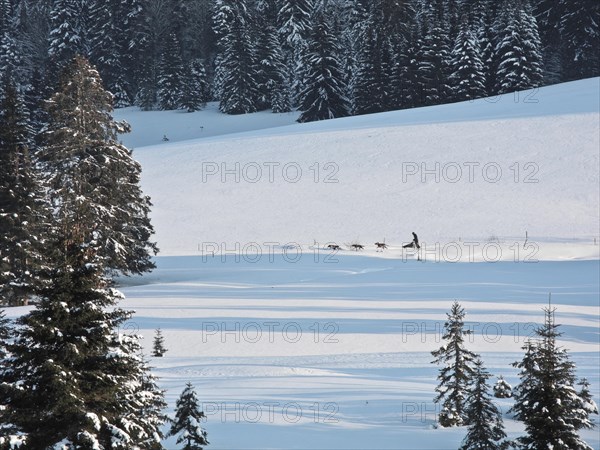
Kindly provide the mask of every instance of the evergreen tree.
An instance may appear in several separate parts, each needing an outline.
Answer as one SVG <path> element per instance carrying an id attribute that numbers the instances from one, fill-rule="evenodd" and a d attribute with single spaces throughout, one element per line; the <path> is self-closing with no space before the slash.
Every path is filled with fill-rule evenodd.
<path id="1" fill-rule="evenodd" d="M 258 70 L 256 48 L 252 40 L 252 31 L 250 14 L 245 1 L 223 0 L 218 0 L 215 16 L 215 31 L 219 36 L 219 47 L 220 51 L 216 69 L 220 78 L 218 89 L 221 111 L 228 114 L 242 114 L 254 112 L 258 110 L 259 89 Z"/>
<path id="2" fill-rule="evenodd" d="M 453 98 L 459 101 L 468 100 L 473 100 L 484 96 L 486 92 L 485 85 L 485 77 L 484 70 L 479 43 L 466 20 L 462 24 L 461 28 L 458 34 L 452 54 L 451 65 L 453 71 L 451 78 L 453 93 Z"/>
<path id="3" fill-rule="evenodd" d="M 490 377 L 490 375 L 483 366 L 482 360 L 478 359 L 474 365 L 473 384 L 466 407 L 467 414 L 467 421 L 469 425 L 466 435 L 459 450 L 501 450 L 505 448 L 505 444 L 506 434 L 504 430 L 503 422 L 501 413 L 493 402 L 489 393 L 489 387 L 487 381 Z"/>
<path id="4" fill-rule="evenodd" d="M 79 7 L 80 6 L 76 0 L 53 0 L 50 16 L 49 54 L 52 66 L 52 72 L 60 72 L 71 60 L 75 55 L 85 55 L 84 37 L 81 29 Z"/>
<path id="5" fill-rule="evenodd" d="M 256 33 L 258 37 L 258 69 L 259 103 L 259 109 L 269 108 L 275 113 L 291 112 L 291 95 L 289 85 L 289 79 L 290 75 L 286 65 L 279 34 L 274 24 L 277 17 L 277 2 L 273 0 L 260 0 L 257 6 L 257 26 Z"/>
<path id="6" fill-rule="evenodd" d="M 46 240 L 48 211 L 43 192 L 41 178 L 34 166 L 30 149 L 32 137 L 24 101 L 10 78 L 5 78 L 2 97 L 0 101 L 0 304 L 15 305 L 24 305 L 41 285 L 44 278 L 42 274 L 45 260 L 40 251 Z"/>
<path id="7" fill-rule="evenodd" d="M 202 419 L 206 417 L 200 409 L 195 391 L 191 383 L 188 383 L 176 403 L 176 416 L 170 431 L 171 436 L 179 435 L 177 439 L 177 444 L 185 444 L 182 450 L 202 450 L 204 446 L 209 444 L 207 437 L 207 433 L 201 426 Z"/>
<path id="8" fill-rule="evenodd" d="M 593 414 L 598 415 L 598 408 L 589 390 L 590 385 L 587 379 L 583 378 L 578 384 L 582 388 L 577 393 L 579 398 L 580 404 L 578 409 L 578 413 L 580 417 L 580 421 L 576 426 L 577 430 L 583 428 L 588 429 L 595 428 L 596 424 L 590 417 Z"/>
<path id="9" fill-rule="evenodd" d="M 430 13 L 429 18 L 424 30 L 424 35 L 420 42 L 420 46 L 417 59 L 421 83 L 422 97 L 425 105 L 434 105 L 442 103 L 448 96 L 450 90 L 449 86 L 450 60 L 450 53 L 449 42 L 446 31 L 436 22 L 432 13 Z"/>
<path id="10" fill-rule="evenodd" d="M 193 112 L 203 109 L 210 98 L 210 87 L 204 65 L 201 60 L 192 60 L 189 64 L 185 75 L 183 84 L 181 106 L 189 112 Z"/>
<path id="11" fill-rule="evenodd" d="M 323 3 L 317 3 L 312 15 L 312 27 L 306 52 L 303 59 L 306 69 L 306 77 L 303 84 L 304 88 L 300 95 L 300 104 L 299 108 L 302 112 L 298 120 L 300 122 L 306 122 L 336 118 L 349 115 L 349 102 L 346 96 L 346 87 L 343 82 L 344 78 L 338 58 L 339 51 L 335 36 L 332 35 L 326 9 Z"/>
<path id="12" fill-rule="evenodd" d="M 542 44 L 542 52 L 545 84 L 552 84 L 560 82 L 563 76 L 562 63 L 561 21 L 563 5 L 562 1 L 550 0 L 536 0 L 534 3 L 534 14 L 538 24 L 540 37 Z"/>
<path id="13" fill-rule="evenodd" d="M 42 150 L 45 169 L 49 176 L 49 196 L 53 205 L 55 220 L 69 236 L 68 243 L 72 245 L 85 245 L 92 240 L 96 245 L 94 249 L 105 260 L 104 265 L 109 271 L 127 274 L 146 272 L 155 267 L 150 257 L 158 251 L 155 244 L 149 241 L 153 231 L 148 215 L 151 204 L 149 198 L 143 195 L 139 186 L 141 167 L 132 157 L 131 151 L 118 142 L 118 134 L 129 131 L 129 126 L 125 123 L 115 122 L 111 116 L 113 96 L 103 88 L 97 71 L 83 58 L 77 56 L 64 74 L 60 90 L 49 101 L 49 124 L 44 136 L 45 145 Z"/>
<path id="14" fill-rule="evenodd" d="M 520 0 L 507 0 L 500 13 L 499 20 L 496 25 L 497 41 L 495 49 L 497 64 L 497 93 L 503 93 L 523 90 L 539 86 L 542 79 L 542 60 L 540 50 L 540 44 L 537 25 L 533 16 L 522 4 Z"/>
<path id="15" fill-rule="evenodd" d="M 127 89 L 126 72 L 122 63 L 128 49 L 120 46 L 125 43 L 119 37 L 124 33 L 120 21 L 120 3 L 103 0 L 94 0 L 90 7 L 91 11 L 91 25 L 92 30 L 90 59 L 96 65 L 104 83 L 109 91 L 113 94 L 115 107 L 124 107 L 129 106 L 131 102 Z"/>
<path id="16" fill-rule="evenodd" d="M 513 364 L 520 369 L 520 383 L 514 391 L 515 403 L 513 410 L 517 419 L 524 422 L 527 435 L 518 439 L 520 448 L 528 450 L 544 450 L 549 448 L 587 450 L 592 449 L 577 435 L 577 429 L 581 428 L 588 418 L 581 407 L 582 402 L 574 387 L 575 377 L 575 368 L 565 349 L 558 347 L 556 340 L 561 336 L 554 318 L 555 309 L 545 308 L 545 324 L 536 330 L 537 342 L 528 342 L 525 347 L 526 352 L 523 361 Z"/>
<path id="17" fill-rule="evenodd" d="M 558 2 L 562 7 L 562 17 L 560 26 L 565 58 L 564 68 L 566 80 L 571 80 L 598 76 L 600 72 L 600 57 L 598 53 L 598 44 L 600 37 L 600 5 L 597 1 L 591 0 L 570 1 L 562 0 Z"/>
<path id="18" fill-rule="evenodd" d="M 501 375 L 497 381 L 493 388 L 494 393 L 494 397 L 499 398 L 508 398 L 512 397 L 512 387 Z"/>
<path id="19" fill-rule="evenodd" d="M 356 69 L 352 82 L 353 98 L 353 113 L 358 114 L 364 114 L 380 112 L 391 109 L 391 91 L 392 85 L 391 81 L 392 57 L 391 44 L 388 39 L 383 23 L 382 11 L 376 8 L 375 3 L 371 10 L 369 16 L 359 29 Z"/>
<path id="20" fill-rule="evenodd" d="M 50 196 L 54 203 L 54 229 L 44 250 L 51 256 L 50 281 L 39 290 L 39 301 L 35 309 L 19 319 L 14 342 L 8 346 L 11 356 L 11 366 L 0 374 L 0 383 L 5 389 L 5 420 L 14 436 L 25 436 L 25 448 L 40 449 L 52 448 L 59 444 L 68 448 L 125 450 L 135 448 L 160 449 L 160 431 L 159 400 L 162 394 L 151 381 L 147 367 L 139 355 L 141 347 L 137 336 L 120 335 L 119 328 L 132 314 L 115 307 L 123 295 L 110 287 L 112 281 L 105 276 L 112 271 L 141 271 L 148 262 L 147 242 L 138 238 L 146 235 L 149 225 L 146 218 L 148 201 L 139 197 L 139 172 L 128 151 L 115 142 L 117 125 L 110 116 L 110 96 L 100 85 L 98 73 L 82 58 L 77 57 L 63 77 L 61 89 L 50 101 L 50 121 L 47 134 L 46 167 L 50 175 Z M 113 236 L 103 226 L 115 228 Z"/>
<path id="21" fill-rule="evenodd" d="M 159 328 L 155 331 L 155 335 L 153 343 L 153 349 L 152 356 L 155 357 L 162 357 L 167 351 L 167 350 L 164 345 L 164 338 L 163 336 L 160 328 Z"/>
<path id="22" fill-rule="evenodd" d="M 465 314 L 464 310 L 456 300 L 452 306 L 447 320 L 444 325 L 444 331 L 443 339 L 447 342 L 431 354 L 436 358 L 433 363 L 443 365 L 438 376 L 439 384 L 436 390 L 438 394 L 434 400 L 435 404 L 442 402 L 442 407 L 439 417 L 439 422 L 442 427 L 461 426 L 469 423 L 465 403 L 470 387 L 474 379 L 475 370 L 474 365 L 477 355 L 464 347 L 464 337 L 471 334 L 471 330 L 464 330 L 464 320 Z"/>
<path id="23" fill-rule="evenodd" d="M 181 56 L 181 50 L 179 42 L 175 33 L 171 33 L 165 46 L 161 59 L 160 71 L 158 81 L 158 93 L 157 91 L 159 105 L 162 110 L 172 110 L 180 108 L 183 102 L 184 72 L 183 64 Z"/>

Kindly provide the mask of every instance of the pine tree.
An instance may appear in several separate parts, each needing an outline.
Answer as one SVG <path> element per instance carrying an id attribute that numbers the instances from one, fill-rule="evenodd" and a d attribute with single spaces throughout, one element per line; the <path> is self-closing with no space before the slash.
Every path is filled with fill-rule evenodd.
<path id="1" fill-rule="evenodd" d="M 43 158 L 45 169 L 49 176 L 49 196 L 53 204 L 55 220 L 69 235 L 68 245 L 84 245 L 92 240 L 97 244 L 94 248 L 105 261 L 104 265 L 109 271 L 127 274 L 146 272 L 155 267 L 150 257 L 158 251 L 155 244 L 149 241 L 153 231 L 148 215 L 151 204 L 149 198 L 143 195 L 139 186 L 141 167 L 132 159 L 131 151 L 118 142 L 117 134 L 129 131 L 129 126 L 125 123 L 115 122 L 111 115 L 113 97 L 102 86 L 98 73 L 84 58 L 76 57 L 64 74 L 60 90 L 49 101 L 49 114 L 50 122 L 44 136 Z"/>
<path id="2" fill-rule="evenodd" d="M 189 64 L 185 74 L 182 90 L 182 95 L 181 106 L 189 112 L 193 112 L 203 109 L 210 98 L 210 87 L 204 65 L 201 60 L 192 60 Z"/>
<path id="3" fill-rule="evenodd" d="M 24 101 L 11 79 L 7 77 L 4 81 L 2 97 L 0 101 L 0 304 L 17 305 L 24 305 L 45 280 L 42 274 L 46 258 L 42 257 L 41 248 L 45 243 L 48 230 L 48 210 L 40 176 L 34 165 L 30 150 L 32 137 Z"/>
<path id="4" fill-rule="evenodd" d="M 508 398 L 512 397 L 512 387 L 501 375 L 497 381 L 493 388 L 494 393 L 494 397 L 499 398 Z"/>
<path id="5" fill-rule="evenodd" d="M 160 71 L 158 81 L 158 93 L 157 91 L 159 105 L 162 110 L 171 110 L 178 109 L 182 106 L 183 100 L 184 72 L 183 64 L 181 56 L 181 48 L 175 33 L 171 33 L 163 51 L 161 59 Z"/>
<path id="6" fill-rule="evenodd" d="M 188 382 L 185 388 L 176 403 L 176 416 L 170 431 L 171 436 L 179 435 L 177 439 L 177 444 L 185 444 L 182 450 L 202 450 L 204 446 L 209 444 L 207 437 L 207 433 L 201 426 L 202 419 L 206 417 L 200 409 L 197 397 L 192 384 Z"/>
<path id="7" fill-rule="evenodd" d="M 453 92 L 453 98 L 458 101 L 469 100 L 473 100 L 484 96 L 486 92 L 485 85 L 485 74 L 478 41 L 472 32 L 469 23 L 465 20 L 462 24 L 456 40 L 452 54 L 451 64 L 452 70 L 451 80 Z"/>
<path id="8" fill-rule="evenodd" d="M 487 381 L 490 377 L 490 375 L 483 366 L 482 360 L 478 359 L 474 364 L 473 385 L 466 405 L 468 428 L 467 433 L 459 450 L 501 450 L 505 448 L 505 444 L 506 434 L 504 430 L 503 422 L 501 413 L 497 407 L 492 401 L 489 391 L 489 387 Z"/>
<path id="9" fill-rule="evenodd" d="M 245 1 L 223 0 L 218 0 L 215 16 L 215 31 L 219 36 L 219 48 L 220 52 L 216 68 L 219 78 L 218 93 L 220 100 L 220 111 L 229 114 L 243 114 L 257 111 L 259 96 L 259 80 L 256 48 L 252 40 L 252 31 L 250 14 Z"/>
<path id="10" fill-rule="evenodd" d="M 304 88 L 300 95 L 300 104 L 299 108 L 301 112 L 298 122 L 306 122 L 336 118 L 349 115 L 349 102 L 346 96 L 346 87 L 343 82 L 344 78 L 338 58 L 339 51 L 335 36 L 332 35 L 326 10 L 323 3 L 317 3 L 311 17 L 313 22 L 307 49 L 303 59 L 306 70 L 306 76 L 303 84 Z"/>
<path id="11" fill-rule="evenodd" d="M 598 2 L 593 0 L 586 0 L 574 1 L 560 0 L 559 3 L 562 7 L 562 18 L 560 24 L 561 37 L 564 44 L 564 52 L 565 58 L 564 67 L 566 80 L 570 80 L 600 76 L 600 57 L 598 53 L 598 42 L 600 38 L 600 19 L 600 6 Z"/>
<path id="12" fill-rule="evenodd" d="M 153 343 L 153 349 L 152 356 L 155 357 L 162 357 L 167 351 L 167 350 L 164 345 L 164 338 L 163 336 L 160 328 L 159 328 L 155 331 L 155 335 Z"/>
<path id="13" fill-rule="evenodd" d="M 461 426 L 469 423 L 466 412 L 465 401 L 475 375 L 474 362 L 478 355 L 466 349 L 464 345 L 464 337 L 471 334 L 471 330 L 465 330 L 463 321 L 465 316 L 464 310 L 456 300 L 452 306 L 447 320 L 444 325 L 444 331 L 443 339 L 447 342 L 439 349 L 431 353 L 436 359 L 432 362 L 443 366 L 438 377 L 439 384 L 436 390 L 438 394 L 434 400 L 435 404 L 442 402 L 442 407 L 439 417 L 439 422 L 442 427 Z"/>
<path id="14" fill-rule="evenodd" d="M 554 318 L 555 310 L 549 307 L 545 309 L 545 324 L 536 330 L 537 342 L 528 342 L 525 347 L 526 352 L 522 361 L 513 364 L 520 369 L 520 383 L 514 391 L 515 404 L 512 410 L 517 418 L 525 423 L 526 436 L 518 438 L 520 448 L 528 450 L 557 449 L 570 449 L 587 450 L 592 449 L 577 435 L 577 429 L 581 427 L 587 417 L 580 407 L 582 403 L 574 387 L 575 379 L 575 368 L 565 349 L 558 347 L 556 340 L 561 336 Z"/>

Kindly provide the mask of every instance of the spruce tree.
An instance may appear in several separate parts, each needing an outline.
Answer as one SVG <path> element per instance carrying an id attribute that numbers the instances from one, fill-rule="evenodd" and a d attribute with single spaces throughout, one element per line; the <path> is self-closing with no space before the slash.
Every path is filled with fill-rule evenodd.
<path id="1" fill-rule="evenodd" d="M 493 388 L 494 393 L 494 397 L 499 398 L 508 398 L 512 397 L 512 387 L 501 375 L 497 381 Z"/>
<path id="2" fill-rule="evenodd" d="M 535 19 L 529 10 L 523 6 L 521 0 L 507 0 L 502 9 L 496 24 L 497 43 L 495 49 L 495 56 L 497 63 L 497 85 L 496 89 L 498 93 L 504 93 L 528 89 L 539 86 L 543 77 L 541 51 L 538 31 Z"/>
<path id="3" fill-rule="evenodd" d="M 258 38 L 257 52 L 258 58 L 258 71 L 259 109 L 270 109 L 275 113 L 291 112 L 291 93 L 289 85 L 290 74 L 286 64 L 280 36 L 274 24 L 277 19 L 277 2 L 273 0 L 259 0 L 257 7 L 256 34 Z"/>
<path id="4" fill-rule="evenodd" d="M 3 367 L 5 366 L 4 361 L 7 355 L 7 350 L 8 341 L 11 335 L 11 320 L 7 319 L 3 310 L 0 310 L 0 362 L 2 362 L 1 366 Z M 4 404 L 0 400 L 0 405 Z M 0 387 L 0 392 L 2 389 Z"/>
<path id="5" fill-rule="evenodd" d="M 312 26 L 306 52 L 303 59 L 306 70 L 306 76 L 303 84 L 304 88 L 300 94 L 300 102 L 299 109 L 301 113 L 298 122 L 307 122 L 337 118 L 349 115 L 349 101 L 346 96 L 346 87 L 343 82 L 344 76 L 341 70 L 341 65 L 338 59 L 339 51 L 336 41 L 336 37 L 332 35 L 329 23 L 329 19 L 324 2 L 318 2 L 312 14 Z"/>
<path id="6" fill-rule="evenodd" d="M 198 400 L 192 384 L 188 382 L 176 403 L 176 416 L 171 427 L 170 434 L 172 436 L 178 435 L 177 444 L 184 444 L 181 450 L 202 450 L 204 446 L 208 445 L 207 433 L 201 426 L 202 419 L 206 417 L 200 409 Z"/>
<path id="7" fill-rule="evenodd" d="M 182 95 L 181 106 L 189 112 L 193 112 L 203 109 L 210 98 L 210 88 L 204 64 L 201 60 L 195 59 L 189 63 L 185 74 L 182 89 Z"/>
<path id="8" fill-rule="evenodd" d="M 40 175 L 36 168 L 30 149 L 33 142 L 24 100 L 9 77 L 6 77 L 1 91 L 0 110 L 0 304 L 13 305 L 24 305 L 43 283 L 43 270 L 47 261 L 40 251 L 45 244 L 49 232 L 48 221 L 48 207 Z"/>
<path id="9" fill-rule="evenodd" d="M 254 46 L 251 23 L 251 18 L 245 0 L 218 0 L 214 18 L 215 24 L 215 31 L 219 37 L 219 55 L 216 69 L 219 80 L 218 89 L 218 95 L 220 99 L 220 111 L 229 114 L 243 114 L 257 111 L 259 100 L 259 81 L 256 46 Z"/>
<path id="10" fill-rule="evenodd" d="M 160 391 L 156 388 L 141 357 L 138 337 L 119 334 L 119 328 L 131 317 L 131 313 L 116 307 L 123 294 L 110 287 L 113 281 L 106 276 L 113 271 L 140 271 L 148 261 L 147 242 L 139 239 L 148 231 L 146 216 L 148 201 L 139 197 L 139 171 L 126 150 L 116 142 L 116 132 L 120 127 L 110 116 L 112 98 L 100 85 L 98 73 L 82 58 L 77 57 L 64 74 L 60 91 L 50 100 L 50 122 L 46 136 L 45 158 L 54 210 L 53 232 L 47 240 L 45 251 L 53 264 L 47 269 L 50 281 L 41 287 L 36 308 L 19 319 L 14 341 L 7 347 L 11 354 L 11 366 L 1 373 L 0 384 L 6 389 L 4 414 L 14 436 L 25 436 L 25 448 L 40 449 L 52 448 L 59 444 L 69 448 L 120 449 L 145 448 L 160 449 Z M 114 236 L 104 226 L 113 228 Z"/>
<path id="11" fill-rule="evenodd" d="M 103 88 L 98 72 L 83 58 L 76 57 L 63 75 L 60 91 L 53 95 L 49 103 L 49 124 L 45 133 L 42 153 L 45 170 L 49 175 L 49 196 L 52 202 L 55 219 L 70 237 L 68 241 L 70 245 L 82 245 L 93 240 L 97 244 L 95 249 L 105 260 L 104 266 L 108 271 L 126 274 L 139 274 L 155 268 L 151 258 L 158 250 L 150 240 L 153 230 L 148 215 L 151 204 L 149 198 L 144 196 L 139 186 L 141 167 L 132 157 L 131 152 L 118 141 L 118 134 L 129 131 L 128 124 L 114 121 L 111 115 L 113 96 Z"/>
<path id="12" fill-rule="evenodd" d="M 554 84 L 560 82 L 563 76 L 562 57 L 563 52 L 561 38 L 561 19 L 563 15 L 563 2 L 555 0 L 535 0 L 533 3 L 533 11 L 538 24 L 540 37 L 542 44 L 542 50 L 544 77 L 545 84 Z"/>
<path id="13" fill-rule="evenodd" d="M 598 415 L 599 413 L 597 405 L 593 399 L 589 389 L 590 384 L 586 378 L 582 378 L 578 384 L 581 387 L 577 394 L 578 394 L 580 404 L 577 412 L 580 420 L 576 425 L 576 429 L 591 429 L 596 427 L 595 422 L 589 417 L 593 414 Z"/>
<path id="14" fill-rule="evenodd" d="M 181 54 L 181 48 L 179 42 L 175 33 L 171 33 L 169 36 L 162 54 L 158 82 L 158 89 L 157 93 L 159 105 L 162 110 L 170 110 L 179 109 L 182 105 L 183 101 L 184 79 L 184 69 Z"/>
<path id="15" fill-rule="evenodd" d="M 491 376 L 483 366 L 482 360 L 478 359 L 474 364 L 473 385 L 469 393 L 469 397 L 466 406 L 466 412 L 468 427 L 467 433 L 459 450 L 504 450 L 506 435 L 504 428 L 501 412 L 492 401 L 489 391 L 489 386 L 487 381 Z"/>
<path id="16" fill-rule="evenodd" d="M 582 401 L 575 389 L 575 365 L 571 362 L 566 350 L 559 347 L 556 341 L 562 334 L 558 330 L 559 325 L 555 323 L 555 309 L 545 308 L 545 324 L 535 331 L 536 341 L 527 343 L 525 347 L 526 352 L 522 361 L 513 364 L 520 369 L 520 383 L 514 391 L 515 404 L 512 410 L 516 418 L 524 422 L 526 435 L 518 439 L 519 447 L 527 450 L 564 449 L 590 450 L 592 448 L 580 438 L 577 431 L 588 418 L 587 414 L 581 409 Z"/>
<path id="17" fill-rule="evenodd" d="M 439 415 L 439 422 L 442 427 L 469 425 L 465 403 L 475 374 L 474 363 L 478 355 L 466 349 L 464 343 L 464 338 L 471 334 L 471 330 L 464 330 L 464 320 L 465 314 L 464 309 L 455 300 L 444 326 L 443 340 L 447 342 L 431 354 L 435 357 L 434 364 L 443 365 L 438 376 L 439 384 L 436 388 L 437 395 L 434 400 L 435 404 L 441 402 L 441 411 Z"/>
<path id="18" fill-rule="evenodd" d="M 83 33 L 81 26 L 80 19 L 79 2 L 75 0 L 54 0 L 52 6 L 50 13 L 50 24 L 49 47 L 48 51 L 51 64 L 52 72 L 57 76 L 63 68 L 67 66 L 73 57 L 77 55 L 85 55 L 85 49 Z M 52 84 L 58 80 L 54 79 Z"/>
<path id="19" fill-rule="evenodd" d="M 155 336 L 154 336 L 152 356 L 155 357 L 162 357 L 167 351 L 167 350 L 164 345 L 164 338 L 163 336 L 160 328 L 158 328 L 155 332 Z"/>
<path id="20" fill-rule="evenodd" d="M 425 28 L 423 37 L 420 41 L 420 46 L 417 59 L 421 83 L 422 97 L 425 105 L 435 105 L 444 102 L 448 97 L 450 90 L 449 84 L 450 64 L 450 51 L 449 42 L 446 31 L 434 20 L 432 14 Z"/>
<path id="21" fill-rule="evenodd" d="M 368 18 L 360 28 L 358 35 L 358 43 L 356 69 L 352 82 L 353 100 L 353 113 L 358 114 L 364 114 L 380 112 L 391 109 L 391 85 L 392 57 L 391 44 L 388 39 L 383 23 L 382 12 L 373 6 Z"/>
<path id="22" fill-rule="evenodd" d="M 471 25 L 465 20 L 462 24 L 459 32 L 452 52 L 451 65 L 452 72 L 451 79 L 453 94 L 453 98 L 458 101 L 473 100 L 484 96 L 486 92 L 485 85 L 485 76 L 479 43 L 471 29 Z"/>

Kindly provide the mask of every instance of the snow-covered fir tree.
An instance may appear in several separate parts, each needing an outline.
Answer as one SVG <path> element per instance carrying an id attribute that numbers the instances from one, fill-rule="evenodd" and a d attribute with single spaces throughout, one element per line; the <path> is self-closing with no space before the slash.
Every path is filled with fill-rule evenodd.
<path id="1" fill-rule="evenodd" d="M 301 113 L 298 122 L 306 122 L 330 119 L 349 115 L 350 104 L 346 94 L 347 88 L 344 84 L 344 77 L 338 57 L 339 51 L 335 36 L 331 34 L 330 19 L 327 13 L 326 2 L 318 1 L 311 15 L 312 21 L 312 28 L 310 32 L 306 52 L 303 58 L 306 73 L 302 91 L 299 96 L 300 100 L 299 109 Z"/>
<path id="2" fill-rule="evenodd" d="M 0 362 L 2 362 L 2 367 L 5 366 L 4 362 L 7 355 L 7 349 L 8 341 L 10 337 L 12 332 L 11 323 L 10 319 L 6 318 L 4 310 L 0 310 Z M 3 404 L 1 400 L 2 398 L 0 393 L 0 405 Z M 3 389 L 0 387 L 0 391 Z"/>
<path id="3" fill-rule="evenodd" d="M 425 105 L 434 105 L 442 103 L 448 96 L 451 91 L 449 86 L 450 64 L 450 48 L 449 41 L 446 30 L 442 29 L 442 24 L 437 21 L 434 14 L 430 12 L 424 27 L 423 37 L 420 41 L 419 49 L 417 58 L 419 75 L 421 80 L 421 94 Z"/>
<path id="4" fill-rule="evenodd" d="M 42 151 L 45 170 L 49 175 L 49 194 L 54 211 L 55 220 L 70 233 L 70 244 L 80 245 L 93 240 L 105 261 L 104 265 L 108 270 L 125 274 L 142 273 L 155 268 L 151 258 L 157 251 L 156 245 L 150 241 L 153 231 L 148 215 L 151 204 L 149 198 L 143 194 L 139 186 L 141 167 L 132 157 L 131 152 L 118 141 L 118 134 L 129 131 L 128 124 L 114 121 L 112 117 L 112 95 L 103 88 L 98 72 L 83 57 L 76 57 L 63 75 L 60 91 L 53 95 L 49 102 L 49 124 L 43 137 L 44 143 Z"/>
<path id="5" fill-rule="evenodd" d="M 555 310 L 549 306 L 545 310 L 545 321 L 543 326 L 535 330 L 536 341 L 527 343 L 524 348 L 526 352 L 523 360 L 514 364 L 520 371 L 520 382 L 514 391 L 515 404 L 512 410 L 518 420 L 524 421 L 526 434 L 518 439 L 519 448 L 524 450 L 563 449 L 591 450 L 590 446 L 581 439 L 576 431 L 588 424 L 589 416 L 582 407 L 583 403 L 575 388 L 575 365 L 570 359 L 566 350 L 558 346 L 556 340 L 563 334 L 558 331 L 559 326 L 555 322 Z"/>
<path id="6" fill-rule="evenodd" d="M 561 38 L 561 18 L 563 15 L 563 2 L 555 0 L 534 0 L 532 3 L 534 14 L 538 24 L 540 39 L 542 43 L 542 51 L 544 78 L 545 83 L 552 84 L 559 82 L 563 76 L 563 54 Z"/>
<path id="7" fill-rule="evenodd" d="M 50 256 L 49 281 L 38 290 L 39 300 L 35 309 L 19 318 L 14 340 L 8 347 L 11 357 L 9 368 L 0 374 L 2 386 L 6 389 L 4 415 L 12 435 L 25 437 L 25 448 L 44 449 L 60 444 L 70 448 L 109 449 L 160 448 L 162 420 L 157 402 L 163 394 L 150 380 L 147 367 L 141 357 L 138 337 L 120 334 L 119 329 L 132 315 L 116 306 L 122 295 L 110 287 L 111 281 L 106 275 L 112 272 L 138 272 L 149 269 L 147 209 L 149 205 L 148 199 L 139 196 L 139 171 L 126 150 L 116 142 L 117 125 L 110 115 L 112 98 L 100 85 L 98 73 L 82 58 L 76 57 L 64 74 L 60 91 L 50 100 L 50 121 L 46 135 L 45 160 L 50 179 L 50 196 L 54 203 L 53 232 L 46 238 L 45 253 Z M 112 227 L 117 234 L 111 235 L 103 226 Z"/>
<path id="8" fill-rule="evenodd" d="M 159 105 L 162 110 L 171 110 L 178 109 L 182 106 L 183 100 L 184 78 L 185 74 L 181 54 L 181 48 L 179 42 L 174 32 L 169 35 L 162 54 L 159 74 L 158 79 L 158 89 L 157 93 Z"/>
<path id="9" fill-rule="evenodd" d="M 590 385 L 586 378 L 582 378 L 577 384 L 581 388 L 578 392 L 579 402 L 580 400 L 579 412 L 581 420 L 578 425 L 578 429 L 591 429 L 596 427 L 595 421 L 590 416 L 599 414 L 598 406 L 593 399 L 589 389 Z"/>
<path id="10" fill-rule="evenodd" d="M 465 406 L 468 426 L 467 433 L 459 450 L 502 450 L 506 448 L 506 435 L 504 428 L 501 412 L 493 402 L 489 390 L 488 380 L 491 376 L 483 366 L 483 362 L 479 359 L 474 364 L 473 385 L 470 390 L 467 402 Z"/>
<path id="11" fill-rule="evenodd" d="M 259 88 L 257 54 L 252 32 L 251 15 L 245 0 L 217 0 L 215 18 L 215 31 L 219 37 L 219 53 L 216 70 L 220 76 L 218 90 L 221 111 L 228 114 L 242 114 L 258 111 Z"/>
<path id="12" fill-rule="evenodd" d="M 433 363 L 443 366 L 438 376 L 439 384 L 436 388 L 437 395 L 434 400 L 435 403 L 441 403 L 441 410 L 439 414 L 439 424 L 443 427 L 461 426 L 470 424 L 467 415 L 466 402 L 470 388 L 474 380 L 475 369 L 474 365 L 478 355 L 466 349 L 465 344 L 465 336 L 471 335 L 471 330 L 465 329 L 464 324 L 465 311 L 456 300 L 447 316 L 447 320 L 444 325 L 444 333 L 442 337 L 445 342 L 439 349 L 432 352 L 435 359 Z"/>
<path id="13" fill-rule="evenodd" d="M 499 376 L 494 386 L 493 387 L 494 397 L 499 398 L 508 398 L 512 397 L 512 386 L 502 377 L 504 376 Z"/>
<path id="14" fill-rule="evenodd" d="M 164 345 L 164 337 L 160 328 L 158 328 L 155 332 L 153 343 L 153 347 L 152 356 L 155 357 L 162 357 L 167 351 Z"/>
<path id="15" fill-rule="evenodd" d="M 451 81 L 453 96 L 457 101 L 472 100 L 485 96 L 486 92 L 486 87 L 485 72 L 478 40 L 472 31 L 471 26 L 466 19 L 464 20 L 459 31 L 451 56 L 451 71 L 452 69 Z"/>
<path id="16" fill-rule="evenodd" d="M 71 60 L 75 55 L 85 55 L 84 32 L 81 28 L 81 19 L 80 8 L 82 3 L 76 0 L 53 0 L 50 15 L 50 24 L 49 47 L 48 52 L 52 66 L 52 70 L 57 75 Z"/>
<path id="17" fill-rule="evenodd" d="M 176 403 L 176 415 L 171 427 L 170 436 L 177 436 L 177 444 L 183 444 L 182 450 L 201 450 L 209 443 L 207 439 L 207 433 L 201 426 L 202 421 L 205 417 L 204 411 L 201 411 L 197 395 L 192 384 L 188 382 Z"/>
<path id="18" fill-rule="evenodd" d="M 256 31 L 258 43 L 257 49 L 258 57 L 259 109 L 271 109 L 274 113 L 291 112 L 291 93 L 289 85 L 290 74 L 286 62 L 279 34 L 275 25 L 277 18 L 277 0 L 259 0 L 257 7 L 257 26 Z"/>
<path id="19" fill-rule="evenodd" d="M 385 111 L 391 109 L 392 91 L 391 73 L 393 65 L 392 54 L 392 48 L 387 30 L 384 26 L 385 19 L 380 2 L 374 2 L 371 6 L 367 18 L 358 28 L 357 42 L 356 69 L 352 80 L 353 110 L 354 114 L 365 114 Z"/>
<path id="20" fill-rule="evenodd" d="M 495 48 L 495 56 L 497 64 L 497 70 L 496 89 L 498 93 L 504 93 L 527 89 L 539 86 L 543 78 L 541 49 L 536 21 L 529 8 L 520 0 L 507 0 L 501 9 L 499 19 L 495 25 L 497 40 Z"/>
<path id="21" fill-rule="evenodd" d="M 185 72 L 182 89 L 182 93 L 181 106 L 189 112 L 193 112 L 203 109 L 210 98 L 210 86 L 204 64 L 202 60 L 197 59 L 190 61 Z"/>
<path id="22" fill-rule="evenodd" d="M 32 136 L 28 121 L 28 115 L 23 98 L 10 78 L 6 76 L 0 90 L 0 304 L 11 305 L 24 305 L 43 283 L 44 278 L 43 273 L 46 261 L 41 251 L 49 232 L 48 225 L 49 211 L 40 175 L 36 169 L 31 150 Z"/>

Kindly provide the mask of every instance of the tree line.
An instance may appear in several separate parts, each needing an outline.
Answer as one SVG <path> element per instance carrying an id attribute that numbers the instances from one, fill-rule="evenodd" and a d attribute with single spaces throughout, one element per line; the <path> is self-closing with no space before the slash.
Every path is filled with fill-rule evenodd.
<path id="1" fill-rule="evenodd" d="M 8 73 L 28 99 L 28 106 L 32 115 L 56 85 L 60 72 L 76 54 L 86 56 L 97 68 L 117 107 L 136 105 L 143 109 L 201 109 L 207 101 L 218 100 L 223 113 L 240 114 L 269 109 L 278 112 L 300 109 L 300 122 L 415 107 L 470 99 L 599 75 L 599 59 L 597 50 L 599 3 L 591 0 L 239 0 L 0 0 L 0 77 Z"/>

